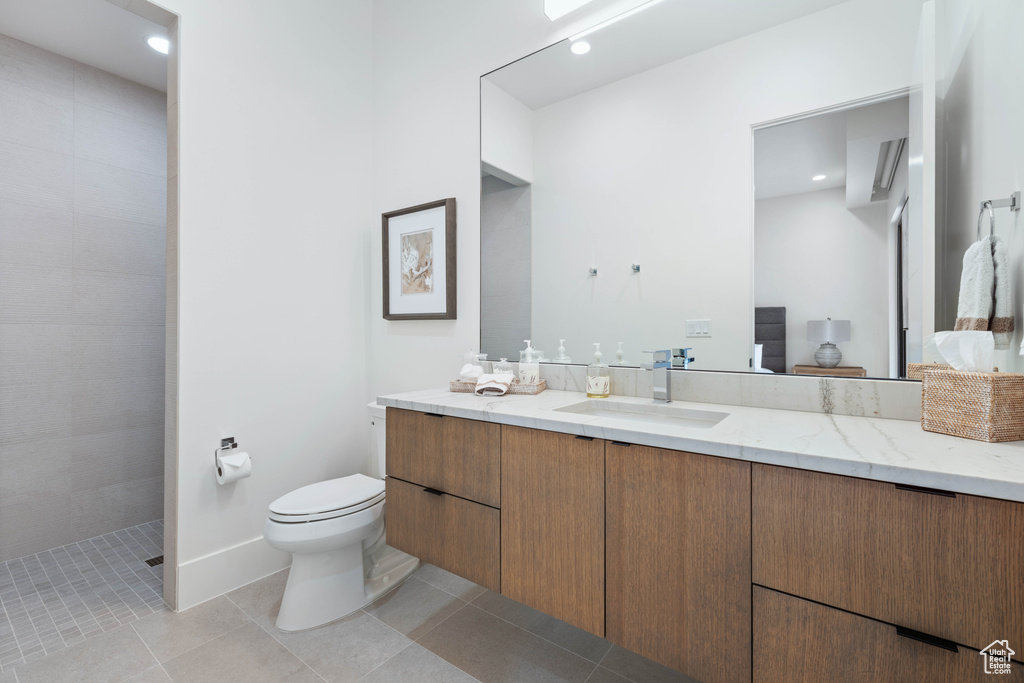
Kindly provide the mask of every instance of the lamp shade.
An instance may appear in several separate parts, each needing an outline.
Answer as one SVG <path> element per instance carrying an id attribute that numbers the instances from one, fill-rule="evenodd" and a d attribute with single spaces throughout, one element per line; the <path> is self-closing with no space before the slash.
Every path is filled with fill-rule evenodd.
<path id="1" fill-rule="evenodd" d="M 832 343 L 845 342 L 850 341 L 851 327 L 850 320 L 839 320 L 825 319 L 827 320 L 808 321 L 807 326 L 807 341 L 815 343 L 823 343 L 828 342 Z"/>

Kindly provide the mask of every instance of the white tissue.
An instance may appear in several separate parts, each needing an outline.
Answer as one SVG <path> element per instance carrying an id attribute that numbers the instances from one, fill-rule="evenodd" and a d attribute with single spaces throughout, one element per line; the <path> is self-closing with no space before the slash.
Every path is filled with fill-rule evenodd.
<path id="1" fill-rule="evenodd" d="M 250 476 L 252 472 L 252 465 L 250 457 L 247 452 L 238 452 L 223 456 L 218 455 L 216 459 L 216 479 L 218 484 L 222 485 L 236 481 Z"/>
<path id="2" fill-rule="evenodd" d="M 933 346 L 945 361 L 956 370 L 972 372 L 993 372 L 995 342 L 993 333 L 989 331 L 961 331 L 959 332 L 940 332 L 933 335 L 926 342 L 926 348 Z"/>
<path id="3" fill-rule="evenodd" d="M 460 379 L 466 381 L 472 381 L 477 379 L 484 374 L 482 366 L 470 364 L 465 364 L 460 371 Z"/>

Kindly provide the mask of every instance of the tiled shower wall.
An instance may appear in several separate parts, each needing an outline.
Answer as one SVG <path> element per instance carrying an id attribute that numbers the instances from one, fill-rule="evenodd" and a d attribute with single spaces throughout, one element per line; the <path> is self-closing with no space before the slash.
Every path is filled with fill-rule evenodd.
<path id="1" fill-rule="evenodd" d="M 166 166 L 166 99 L 165 94 L 0 35 L 0 562 L 163 517 L 163 461 Z"/>
<path id="2" fill-rule="evenodd" d="M 523 347 L 522 340 L 531 337 L 531 212 L 532 186 L 517 187 L 493 176 L 484 176 L 482 180 L 481 213 L 481 271 L 488 274 L 481 280 L 481 351 L 486 352 L 491 359 L 507 358 L 516 361 L 519 357 L 518 350 Z"/>

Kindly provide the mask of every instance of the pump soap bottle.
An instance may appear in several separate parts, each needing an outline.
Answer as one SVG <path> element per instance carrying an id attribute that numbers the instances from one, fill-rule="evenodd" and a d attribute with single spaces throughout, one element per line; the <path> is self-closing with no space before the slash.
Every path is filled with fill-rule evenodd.
<path id="1" fill-rule="evenodd" d="M 587 368 L 586 392 L 587 398 L 606 398 L 610 396 L 610 385 L 609 366 L 601 362 L 602 355 L 599 343 L 594 343 L 595 348 L 594 361 Z"/>
<path id="2" fill-rule="evenodd" d="M 535 385 L 540 383 L 540 378 L 538 356 L 535 349 L 531 346 L 531 340 L 524 340 L 528 347 L 521 354 L 521 361 L 519 367 L 519 382 L 522 384 Z"/>

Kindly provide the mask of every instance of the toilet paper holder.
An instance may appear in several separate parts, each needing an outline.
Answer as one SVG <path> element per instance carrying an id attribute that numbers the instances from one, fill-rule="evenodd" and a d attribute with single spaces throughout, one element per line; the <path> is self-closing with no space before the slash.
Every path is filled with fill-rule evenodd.
<path id="1" fill-rule="evenodd" d="M 220 465 L 218 461 L 218 456 L 225 451 L 229 451 L 238 447 L 238 445 L 234 437 L 229 437 L 225 438 L 222 438 L 220 447 L 216 449 L 214 453 L 215 459 L 215 469 L 219 469 Z"/>

